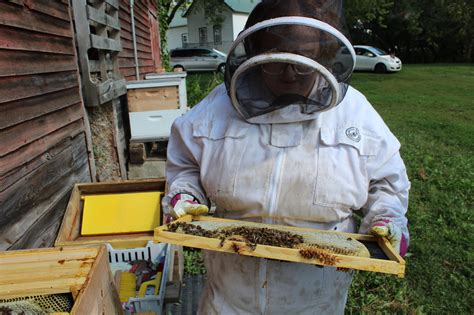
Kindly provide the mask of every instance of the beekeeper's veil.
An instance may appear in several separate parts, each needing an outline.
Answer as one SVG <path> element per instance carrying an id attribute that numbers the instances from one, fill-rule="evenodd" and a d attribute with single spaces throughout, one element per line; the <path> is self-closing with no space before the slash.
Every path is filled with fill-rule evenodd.
<path id="1" fill-rule="evenodd" d="M 229 52 L 226 66 L 225 81 L 228 92 L 234 106 L 245 119 L 251 122 L 258 122 L 262 116 L 266 115 L 293 117 L 289 120 L 304 120 L 312 118 L 318 112 L 330 109 L 340 103 L 348 89 L 348 81 L 354 68 L 355 54 L 352 46 L 342 32 L 343 24 L 342 0 L 327 1 L 311 0 L 264 0 L 255 7 L 250 15 L 244 30 L 238 36 Z"/>

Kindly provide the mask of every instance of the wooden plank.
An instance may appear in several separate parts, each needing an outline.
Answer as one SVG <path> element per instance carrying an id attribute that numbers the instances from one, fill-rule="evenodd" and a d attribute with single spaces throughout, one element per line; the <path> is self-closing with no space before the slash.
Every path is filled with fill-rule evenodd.
<path id="1" fill-rule="evenodd" d="M 162 69 L 160 42 L 160 31 L 159 20 L 156 14 L 157 10 L 149 10 L 150 22 L 150 41 L 152 48 L 152 56 L 154 63 L 155 73 Z"/>
<path id="2" fill-rule="evenodd" d="M 119 297 L 112 280 L 111 273 L 108 261 L 108 255 L 105 247 L 101 247 L 95 262 L 90 271 L 90 273 L 84 285 L 84 289 L 80 293 L 72 309 L 71 314 L 123 314 L 123 313 Z M 108 312 L 104 311 L 108 308 Z"/>
<path id="3" fill-rule="evenodd" d="M 382 248 L 384 252 L 387 256 L 390 259 L 399 263 L 405 265 L 405 261 L 393 247 L 391 246 L 390 241 L 385 238 L 379 238 L 378 240 L 378 244 L 380 248 Z"/>
<path id="4" fill-rule="evenodd" d="M 75 62 L 74 56 L 70 55 L 23 51 L 8 50 L 0 49 L 0 77 L 11 76 L 27 75 L 45 73 L 69 71 L 73 71 L 77 69 L 77 65 Z"/>
<path id="5" fill-rule="evenodd" d="M 121 68 L 120 70 L 121 74 L 129 81 L 138 79 L 136 77 L 135 69 L 133 68 Z M 149 73 L 154 73 L 156 72 L 154 68 L 154 67 L 149 66 L 147 67 L 140 67 L 140 79 L 144 79 L 145 75 Z"/>
<path id="6" fill-rule="evenodd" d="M 114 183 L 88 183 L 78 184 L 77 186 L 81 194 L 81 195 L 90 194 L 101 194 L 112 193 L 129 192 L 152 191 L 164 191 L 165 187 L 165 183 L 164 179 L 151 179 L 147 180 L 138 180 L 126 181 Z"/>
<path id="7" fill-rule="evenodd" d="M 119 9 L 119 1 L 117 0 L 106 0 L 106 3 L 112 7 L 117 10 Z"/>
<path id="8" fill-rule="evenodd" d="M 120 53 L 119 54 L 119 58 L 124 58 L 134 60 L 133 50 L 127 48 L 123 48 L 125 49 Z M 138 53 L 137 54 L 139 59 L 151 59 L 152 57 L 150 53 L 146 53 L 138 51 Z"/>
<path id="9" fill-rule="evenodd" d="M 0 176 L 0 192 L 4 191 L 29 174 L 38 168 L 43 166 L 43 165 L 69 147 L 74 146 L 74 142 L 81 141 L 80 136 L 75 138 L 70 138 L 68 137 L 56 143 L 52 148 L 48 148 L 48 150 L 43 152 L 41 155 L 23 165 L 20 165 L 16 168 L 10 171 L 4 175 Z M 8 154 L 6 157 L 6 161 L 8 161 L 10 157 Z"/>
<path id="10" fill-rule="evenodd" d="M 30 31 L 56 35 L 69 38 L 72 38 L 72 34 L 69 21 L 55 18 L 35 11 L 30 10 L 24 7 L 14 6 L 8 4 L 4 2 L 0 2 L 0 12 L 3 12 L 0 16 L 0 25 L 15 27 L 28 30 Z"/>
<path id="11" fill-rule="evenodd" d="M 121 40 L 127 43 L 128 45 L 133 44 L 132 34 L 130 32 L 123 29 L 122 28 L 120 35 Z M 150 46 L 151 48 L 150 39 L 148 35 L 145 39 L 141 36 L 136 36 L 136 40 L 138 44 L 141 44 L 145 46 Z"/>
<path id="12" fill-rule="evenodd" d="M 147 46 L 151 46 L 150 35 L 150 30 L 147 31 L 138 29 L 136 32 L 136 35 L 137 39 L 144 39 L 141 41 L 138 42 L 140 43 L 146 43 L 143 45 Z"/>
<path id="13" fill-rule="evenodd" d="M 86 8 L 87 16 L 89 20 L 102 25 L 102 26 L 106 26 L 107 25 L 106 12 L 105 14 L 104 10 L 100 10 L 89 5 L 88 4 Z"/>
<path id="14" fill-rule="evenodd" d="M 134 60 L 132 59 L 119 58 L 119 67 L 122 68 L 134 68 L 135 66 Z M 142 66 L 152 66 L 154 65 L 154 61 L 151 59 L 139 59 L 139 65 Z"/>
<path id="15" fill-rule="evenodd" d="M 129 112 L 136 112 L 160 110 L 164 110 L 179 109 L 180 106 L 179 101 L 179 91 L 178 86 L 169 86 L 165 87 L 146 88 L 128 89 L 128 106 Z"/>
<path id="16" fill-rule="evenodd" d="M 122 14 L 126 15 L 130 14 L 130 0 L 126 0 L 124 1 L 120 1 L 119 6 L 119 12 Z"/>
<path id="17" fill-rule="evenodd" d="M 2 205 L 2 212 L 0 218 L 0 225 L 2 229 L 0 236 L 0 250 L 5 250 L 14 244 L 25 232 L 29 228 L 48 211 L 53 208 L 59 203 L 61 199 L 73 185 L 75 181 L 82 180 L 88 175 L 87 160 L 87 153 L 85 148 L 83 135 L 82 139 L 78 139 L 75 146 L 67 148 L 39 168 L 32 172 L 4 191 L 0 193 L 0 198 Z"/>
<path id="18" fill-rule="evenodd" d="M 127 169 L 126 167 L 127 163 L 127 159 L 125 155 L 126 150 L 127 146 L 127 140 L 125 134 L 125 129 L 123 121 L 122 105 L 120 100 L 116 97 L 112 102 L 114 121 L 114 126 L 113 133 L 115 140 L 116 148 L 120 170 L 121 176 L 123 180 L 127 180 Z M 126 92 L 126 84 L 125 80 L 122 80 L 124 88 Z"/>
<path id="19" fill-rule="evenodd" d="M 80 221 L 82 217 L 82 211 L 83 203 L 81 199 L 81 192 L 76 183 L 72 191 L 71 196 L 66 209 L 63 218 L 57 238 L 55 242 L 55 246 L 62 246 L 61 241 L 67 241 L 74 240 L 80 233 L 81 224 Z"/>
<path id="20" fill-rule="evenodd" d="M 125 47 L 123 45 L 127 42 L 122 42 L 122 45 L 123 50 L 119 53 L 119 58 L 123 57 L 125 58 L 134 59 L 134 52 L 133 48 Z M 139 51 L 137 51 L 137 54 L 139 58 L 141 58 L 145 59 L 150 58 L 150 54 L 145 52 Z"/>
<path id="21" fill-rule="evenodd" d="M 30 283 L 33 279 L 36 281 L 49 281 L 53 282 L 65 277 L 71 276 L 72 273 L 76 277 L 85 278 L 88 274 L 92 265 L 93 260 L 89 260 L 80 265 L 79 268 L 70 269 L 62 268 L 62 267 L 55 271 L 52 267 L 51 273 L 47 273 L 43 270 L 37 268 L 33 268 L 28 270 L 12 270 L 7 274 L 3 274 L 0 278 L 0 286 L 7 285 L 26 283 Z"/>
<path id="22" fill-rule="evenodd" d="M 0 129 L 4 129 L 22 122 L 28 120 L 38 117 L 81 102 L 78 87 L 75 87 L 46 94 L 42 94 L 34 97 L 23 99 L 1 104 L 0 107 Z"/>
<path id="23" fill-rule="evenodd" d="M 34 208 L 36 212 L 32 210 L 23 215 L 19 219 L 15 218 L 13 224 L 5 227 L 4 231 L 0 236 L 0 246 L 2 250 L 11 249 L 33 248 L 40 247 L 49 247 L 53 245 L 59 228 L 63 213 L 67 203 L 68 195 L 66 190 L 63 194 L 60 190 L 57 194 L 50 198 L 50 203 L 44 201 L 38 206 Z M 81 181 L 87 180 L 88 170 L 85 166 L 82 170 L 82 175 L 72 176 L 70 181 Z M 64 183 L 70 185 L 72 183 Z"/>
<path id="24" fill-rule="evenodd" d="M 4 285 L 0 286 L 0 297 L 4 298 L 10 298 L 26 296 L 33 295 L 41 295 L 54 294 L 67 293 L 71 292 L 71 286 L 82 286 L 86 279 L 85 277 L 79 277 L 75 278 L 67 278 L 54 281 L 46 281 L 22 284 Z"/>
<path id="25" fill-rule="evenodd" d="M 144 53 L 151 54 L 151 47 L 150 45 L 146 45 L 139 43 L 137 43 L 137 51 Z M 133 50 L 133 44 L 130 42 L 123 42 L 122 45 L 123 48 L 129 49 Z"/>
<path id="26" fill-rule="evenodd" d="M 98 247 L 71 247 L 69 248 L 47 248 L 39 250 L 37 249 L 30 249 L 14 251 L 8 251 L 0 252 L 0 265 L 6 265 L 28 263 L 37 262 L 60 261 L 83 260 L 87 260 L 95 258 L 98 253 Z"/>
<path id="27" fill-rule="evenodd" d="M 126 85 L 126 81 L 123 79 L 119 80 L 114 80 L 116 81 L 109 80 L 98 85 L 98 88 L 99 98 L 102 104 L 127 93 Z"/>
<path id="28" fill-rule="evenodd" d="M 91 46 L 92 47 L 98 49 L 111 51 L 115 51 L 117 52 L 122 50 L 122 48 L 120 42 L 115 40 L 99 36 L 94 34 L 90 34 Z"/>
<path id="29" fill-rule="evenodd" d="M 53 255 L 50 260 L 44 260 L 40 261 L 32 260 L 20 263 L 16 262 L 6 263 L 1 265 L 1 269 L 0 273 L 3 278 L 4 275 L 15 274 L 20 274 L 24 273 L 29 270 L 35 269 L 35 268 L 39 270 L 44 269 L 51 269 L 59 267 L 63 270 L 77 270 L 87 266 L 91 267 L 95 256 L 90 258 L 81 258 L 80 260 L 74 259 L 60 260 L 56 258 L 56 255 Z"/>
<path id="30" fill-rule="evenodd" d="M 36 140 L 41 138 L 82 118 L 82 112 L 79 110 L 82 104 L 78 103 L 63 109 L 40 117 L 5 129 L 0 134 L 0 142 L 2 145 L 0 148 L 0 158 Z"/>
<path id="31" fill-rule="evenodd" d="M 141 13 L 144 11 L 140 11 L 140 9 L 136 10 L 135 11 L 135 20 L 136 32 L 144 32 L 141 34 L 147 34 L 147 31 L 149 31 L 148 16 L 148 15 Z"/>
<path id="32" fill-rule="evenodd" d="M 75 70 L 70 72 L 50 73 L 16 77 L 0 77 L 0 104 L 13 101 L 59 91 L 72 88 L 78 86 L 77 73 Z"/>
<path id="33" fill-rule="evenodd" d="M 146 9 L 144 9 L 144 4 L 142 3 L 139 4 L 141 5 L 136 5 L 135 8 L 135 17 L 138 23 L 139 23 L 145 28 L 149 28 L 149 17 Z"/>
<path id="34" fill-rule="evenodd" d="M 87 167 L 83 167 L 80 173 L 70 177 L 70 182 L 62 191 L 58 191 L 57 195 L 48 205 L 44 206 L 45 211 L 38 220 L 36 218 L 37 214 L 31 212 L 24 216 L 21 221 L 11 227 L 8 233 L 9 236 L 12 240 L 16 234 L 19 237 L 12 246 L 8 248 L 8 250 L 29 248 L 48 247 L 52 247 L 54 243 L 69 197 L 69 191 L 67 188 L 71 187 L 74 181 L 86 181 L 89 175 Z M 27 227 L 31 219 L 34 223 Z M 29 227 L 23 231 L 19 227 L 20 226 L 23 228 Z"/>
<path id="35" fill-rule="evenodd" d="M 41 52 L 47 52 L 52 53 L 72 55 L 74 54 L 72 40 L 71 38 L 41 33 L 35 33 L 27 30 L 0 25 L 0 49 L 23 50 Z"/>
<path id="36" fill-rule="evenodd" d="M 119 13 L 119 19 L 121 22 L 122 28 L 124 23 L 126 23 L 130 25 L 127 29 L 131 31 L 131 16 L 130 12 L 127 8 L 127 12 L 121 9 Z M 140 30 L 146 33 L 147 28 L 148 28 L 147 24 L 144 23 L 140 21 L 140 17 L 137 17 L 137 15 L 135 15 L 135 21 L 136 31 Z"/>
<path id="37" fill-rule="evenodd" d="M 23 6 L 24 2 L 23 4 L 24 0 L 8 0 L 10 3 L 18 5 Z"/>
<path id="38" fill-rule="evenodd" d="M 102 11 L 90 6 L 87 6 L 87 11 L 88 19 L 96 23 L 100 24 L 104 26 L 107 26 L 115 30 L 120 30 L 120 25 L 117 19 L 109 15 Z"/>
<path id="39" fill-rule="evenodd" d="M 58 1 L 44 0 L 35 0 L 33 1 L 28 1 L 28 8 L 35 11 L 40 12 L 47 15 L 68 21 L 70 21 L 69 8 L 68 4 L 63 2 Z"/>
<path id="40" fill-rule="evenodd" d="M 84 126 L 82 121 L 78 120 L 66 126 L 55 131 L 47 136 L 34 141 L 25 146 L 22 147 L 16 151 L 0 158 L 0 180 L 9 172 L 24 165 L 40 156 L 56 146 L 60 142 L 68 138 L 73 138 L 78 134 L 84 132 Z M 52 154 L 48 154 L 48 158 L 50 158 Z"/>
<path id="41" fill-rule="evenodd" d="M 114 30 L 119 31 L 121 30 L 121 27 L 118 19 L 110 16 L 107 16 L 107 24 L 110 28 Z"/>
<path id="42" fill-rule="evenodd" d="M 231 253 L 236 253 L 234 246 L 237 245 L 238 250 L 238 254 L 250 256 L 296 262 L 309 264 L 326 265 L 326 263 L 316 258 L 312 259 L 308 259 L 301 256 L 298 249 L 278 247 L 263 245 L 257 245 L 255 249 L 251 249 L 243 242 L 231 241 L 227 240 L 223 242 L 217 239 L 202 237 L 186 234 L 174 233 L 166 231 L 166 225 L 155 229 L 155 241 L 216 251 Z M 394 274 L 400 277 L 404 277 L 405 267 L 405 263 L 401 264 L 400 261 L 386 260 L 345 255 L 333 254 L 336 259 L 335 264 L 330 264 L 340 268 L 344 268 L 383 273 Z M 239 224 L 244 224 L 248 222 L 208 217 L 193 217 L 188 215 L 179 220 L 183 222 L 198 221 L 227 222 L 233 222 Z M 321 231 L 325 233 L 343 235 L 358 240 L 371 240 L 377 243 L 377 238 L 373 236 L 329 231 Z M 312 232 L 312 229 L 300 228 L 285 226 L 286 230 L 295 232 L 304 231 Z M 386 246 L 387 242 L 382 245 Z"/>

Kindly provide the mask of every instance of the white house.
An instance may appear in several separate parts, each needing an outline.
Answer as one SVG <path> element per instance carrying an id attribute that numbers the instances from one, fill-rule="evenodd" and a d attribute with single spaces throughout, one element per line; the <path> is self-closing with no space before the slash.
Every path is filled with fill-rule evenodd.
<path id="1" fill-rule="evenodd" d="M 188 42 L 188 33 L 187 18 L 183 16 L 185 12 L 178 10 L 168 28 L 166 36 L 167 36 L 167 45 L 169 49 L 173 49 L 178 48 L 185 47 Z"/>
<path id="2" fill-rule="evenodd" d="M 252 10 L 261 0 L 224 0 L 225 7 L 222 13 L 223 22 L 219 25 L 214 25 L 205 17 L 204 10 L 198 6 L 192 5 L 181 15 L 177 13 L 170 25 L 167 34 L 168 48 L 171 49 L 185 47 L 203 47 L 214 48 L 227 53 L 232 43 L 241 31 L 243 30 L 249 14 Z"/>

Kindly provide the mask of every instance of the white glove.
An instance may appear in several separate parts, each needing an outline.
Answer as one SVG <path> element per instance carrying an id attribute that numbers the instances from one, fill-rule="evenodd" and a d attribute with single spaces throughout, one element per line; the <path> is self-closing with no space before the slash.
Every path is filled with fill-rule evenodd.
<path id="1" fill-rule="evenodd" d="M 199 204 L 193 196 L 185 193 L 175 195 L 171 200 L 169 206 L 171 215 L 176 218 L 179 218 L 187 214 L 194 215 L 201 215 L 209 213 L 209 208 L 205 205 Z"/>
<path id="2" fill-rule="evenodd" d="M 380 236 L 385 237 L 389 240 L 392 246 L 403 258 L 406 254 L 408 245 L 406 237 L 398 226 L 387 220 L 383 220 L 374 224 L 370 230 L 372 234 Z"/>

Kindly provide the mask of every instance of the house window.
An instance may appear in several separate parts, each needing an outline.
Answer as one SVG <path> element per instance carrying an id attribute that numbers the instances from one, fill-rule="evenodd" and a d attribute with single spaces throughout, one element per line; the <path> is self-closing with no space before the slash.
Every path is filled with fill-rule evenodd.
<path id="1" fill-rule="evenodd" d="M 200 45 L 205 45 L 207 42 L 207 28 L 205 27 L 201 27 L 203 28 L 199 28 L 199 41 Z"/>
<path id="2" fill-rule="evenodd" d="M 188 34 L 186 33 L 182 33 L 184 34 L 181 34 L 182 43 L 182 47 L 184 48 L 187 47 L 188 41 Z"/>
<path id="3" fill-rule="evenodd" d="M 221 26 L 215 26 L 213 27 L 214 39 L 214 44 L 222 44 L 222 37 Z"/>

